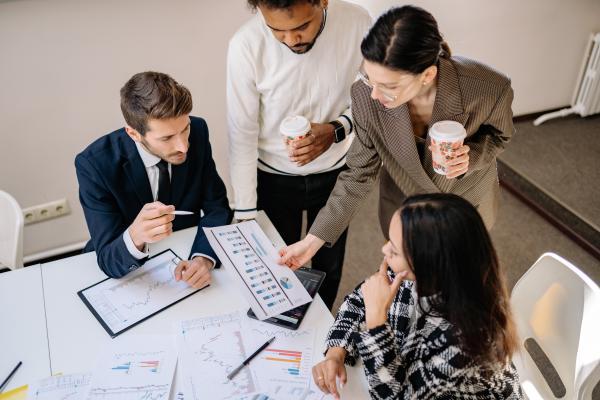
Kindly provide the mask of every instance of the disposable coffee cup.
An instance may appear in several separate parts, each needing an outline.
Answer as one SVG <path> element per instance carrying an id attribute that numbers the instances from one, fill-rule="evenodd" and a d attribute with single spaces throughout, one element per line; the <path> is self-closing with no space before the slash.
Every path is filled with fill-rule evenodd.
<path id="1" fill-rule="evenodd" d="M 432 153 L 432 162 L 434 171 L 441 175 L 447 175 L 448 171 L 447 162 L 455 159 L 455 151 L 463 145 L 463 142 L 466 137 L 466 131 L 462 124 L 454 121 L 439 121 L 432 125 L 429 131 L 429 136 L 431 141 Z"/>
<path id="2" fill-rule="evenodd" d="M 287 141 L 291 141 L 303 139 L 310 132 L 311 128 L 310 121 L 306 118 L 302 116 L 289 116 L 284 119 L 280 124 L 280 132 L 284 137 Z"/>

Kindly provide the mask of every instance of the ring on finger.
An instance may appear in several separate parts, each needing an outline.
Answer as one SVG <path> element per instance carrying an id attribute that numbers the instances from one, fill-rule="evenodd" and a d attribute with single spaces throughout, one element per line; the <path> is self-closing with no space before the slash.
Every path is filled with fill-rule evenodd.
<path id="1" fill-rule="evenodd" d="M 324 379 L 323 376 L 319 376 L 316 378 L 320 381 Z"/>

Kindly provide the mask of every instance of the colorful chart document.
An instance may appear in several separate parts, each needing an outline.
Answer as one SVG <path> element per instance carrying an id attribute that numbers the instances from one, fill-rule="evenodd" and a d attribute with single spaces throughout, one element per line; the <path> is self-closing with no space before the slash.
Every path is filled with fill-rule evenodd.
<path id="1" fill-rule="evenodd" d="M 178 369 L 184 383 L 183 397 L 187 400 L 218 399 L 264 399 L 291 400 L 320 398 L 321 393 L 310 386 L 311 372 L 314 356 L 314 345 L 315 333 L 314 329 L 289 330 L 246 318 L 242 312 L 233 313 L 182 321 L 176 325 L 178 340 L 179 360 Z M 260 346 L 275 335 L 274 342 L 260 353 L 230 381 L 226 376 Z"/>
<path id="2" fill-rule="evenodd" d="M 171 335 L 138 335 L 127 337 L 120 341 L 111 343 L 111 346 L 103 351 L 94 371 L 86 398 L 88 400 L 168 400 L 177 361 L 177 353 L 175 344 Z"/>
<path id="3" fill-rule="evenodd" d="M 180 259 L 172 250 L 167 250 L 148 260 L 143 266 L 120 279 L 107 279 L 80 291 L 78 295 L 109 334 L 114 337 L 137 324 L 167 308 L 200 290 L 192 288 L 182 281 L 176 281 L 173 272 Z"/>
<path id="4" fill-rule="evenodd" d="M 244 341 L 247 348 L 252 349 L 257 348 L 268 339 L 274 336 L 276 340 L 255 358 L 249 364 L 255 380 L 264 392 L 277 395 L 276 399 L 298 399 L 305 395 L 309 394 L 309 383 L 312 378 L 312 373 L 315 333 L 314 328 L 306 329 L 291 330 L 249 319 L 245 319 L 243 323 Z"/>
<path id="5" fill-rule="evenodd" d="M 277 263 L 279 256 L 272 244 L 255 220 L 214 228 L 203 228 L 211 245 L 226 269 L 240 288 L 251 308 L 260 320 L 266 319 L 312 301 L 311 297 L 292 270 Z"/>
<path id="6" fill-rule="evenodd" d="M 62 375 L 52 376 L 29 385 L 28 400 L 78 400 L 83 399 L 88 390 L 91 374 L 73 374 L 71 375 Z"/>

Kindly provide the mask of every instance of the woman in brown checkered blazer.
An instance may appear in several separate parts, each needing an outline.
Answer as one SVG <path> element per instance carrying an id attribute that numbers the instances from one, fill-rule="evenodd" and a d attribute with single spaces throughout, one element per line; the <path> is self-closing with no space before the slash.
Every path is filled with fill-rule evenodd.
<path id="1" fill-rule="evenodd" d="M 361 51 L 364 58 L 360 79 L 352 86 L 352 110 L 356 135 L 347 156 L 347 170 L 341 173 L 325 207 L 320 212 L 305 239 L 283 249 L 281 262 L 295 269 L 309 261 L 322 245 L 335 243 L 380 175 L 380 193 L 379 214 L 382 231 L 387 237 L 390 218 L 405 197 L 413 194 L 442 192 L 457 194 L 475 206 L 489 229 L 493 225 L 496 215 L 499 190 L 496 156 L 505 148 L 514 131 L 511 108 L 513 93 L 508 77 L 481 63 L 462 57 L 452 56 L 438 29 L 437 23 L 431 14 L 419 7 L 405 6 L 392 9 L 380 16 L 361 44 Z M 433 170 L 428 127 L 441 120 L 455 120 L 465 127 L 467 135 L 463 146 L 456 150 L 455 157 L 450 163 L 448 175 L 439 175 Z"/>

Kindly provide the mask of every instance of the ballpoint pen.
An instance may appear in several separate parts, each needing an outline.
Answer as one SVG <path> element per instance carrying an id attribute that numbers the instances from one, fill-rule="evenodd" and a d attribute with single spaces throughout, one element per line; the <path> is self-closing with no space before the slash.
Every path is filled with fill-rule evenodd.
<path id="1" fill-rule="evenodd" d="M 186 211 L 174 210 L 176 211 L 169 212 L 169 214 L 176 215 L 190 215 L 194 214 L 194 213 L 190 211 Z"/>
<path id="2" fill-rule="evenodd" d="M 22 364 L 22 363 L 20 360 L 15 367 L 13 369 L 2 383 L 0 386 L 0 393 L 1 393 L 10 380 Z"/>
<path id="3" fill-rule="evenodd" d="M 239 371 L 245 366 L 256 356 L 276 339 L 273 337 L 270 339 L 256 350 L 255 352 L 248 357 L 237 367 L 230 373 L 226 376 L 228 380 L 232 380 Z"/>

